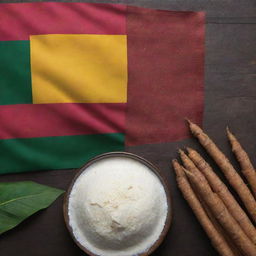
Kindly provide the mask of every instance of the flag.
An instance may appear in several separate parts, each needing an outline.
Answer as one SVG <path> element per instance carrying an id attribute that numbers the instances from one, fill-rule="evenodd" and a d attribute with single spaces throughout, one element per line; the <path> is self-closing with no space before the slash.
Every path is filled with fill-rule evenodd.
<path id="1" fill-rule="evenodd" d="M 52 169 L 79 168 L 86 160 L 98 154 L 110 151 L 125 150 L 125 145 L 129 146 L 176 141 L 188 137 L 184 124 L 184 117 L 188 117 L 199 123 L 202 119 L 203 107 L 204 24 L 204 14 L 200 12 L 178 12 L 155 10 L 115 4 L 37 2 L 39 3 L 20 3 L 0 4 L 0 152 L 1 173 L 5 173 Z"/>

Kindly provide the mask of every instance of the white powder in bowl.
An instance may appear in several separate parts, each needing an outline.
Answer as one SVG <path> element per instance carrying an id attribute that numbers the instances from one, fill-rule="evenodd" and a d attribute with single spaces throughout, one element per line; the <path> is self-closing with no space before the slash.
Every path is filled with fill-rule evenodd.
<path id="1" fill-rule="evenodd" d="M 138 161 L 124 157 L 111 157 L 94 163 L 90 166 L 79 176 L 74 184 L 69 198 L 68 213 L 71 227 L 74 235 L 81 245 L 85 247 L 96 255 L 105 256 L 128 256 L 137 255 L 145 251 L 152 246 L 159 237 L 164 227 L 167 216 L 168 205 L 165 191 L 158 177 L 147 167 Z"/>

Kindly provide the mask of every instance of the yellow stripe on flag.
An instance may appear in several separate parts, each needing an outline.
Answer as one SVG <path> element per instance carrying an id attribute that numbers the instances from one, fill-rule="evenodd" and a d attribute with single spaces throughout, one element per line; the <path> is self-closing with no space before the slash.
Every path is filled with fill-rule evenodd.
<path id="1" fill-rule="evenodd" d="M 82 34 L 76 35 L 62 34 L 54 35 L 42 35 L 30 36 L 31 66 L 32 85 L 33 103 L 123 103 L 127 102 L 127 40 L 126 35 L 92 35 Z"/>

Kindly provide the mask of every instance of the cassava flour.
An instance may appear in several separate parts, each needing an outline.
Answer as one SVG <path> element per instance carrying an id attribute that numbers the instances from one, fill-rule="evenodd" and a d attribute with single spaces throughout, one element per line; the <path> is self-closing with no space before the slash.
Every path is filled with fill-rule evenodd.
<path id="1" fill-rule="evenodd" d="M 77 179 L 73 186 L 70 196 L 68 210 L 70 225 L 77 241 L 96 255 L 105 256 L 126 256 L 137 255 L 145 251 L 152 246 L 159 237 L 164 227 L 167 215 L 167 200 L 164 188 L 156 175 L 147 167 L 138 161 L 124 157 L 113 157 L 100 160 L 87 168 Z"/>

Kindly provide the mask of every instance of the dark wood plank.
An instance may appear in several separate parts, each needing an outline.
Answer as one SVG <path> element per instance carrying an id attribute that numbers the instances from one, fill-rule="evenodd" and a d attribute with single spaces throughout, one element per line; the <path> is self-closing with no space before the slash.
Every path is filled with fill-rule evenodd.
<path id="1" fill-rule="evenodd" d="M 255 156 L 256 148 L 255 138 L 256 134 L 256 121 L 254 117 L 256 112 L 256 4 L 255 0 L 217 0 L 213 1 L 205 0 L 123 0 L 119 1 L 89 1 L 93 2 L 113 2 L 127 3 L 147 7 L 174 10 L 205 10 L 207 14 L 205 82 L 205 98 L 204 127 L 207 131 L 230 158 L 238 169 L 237 163 L 231 153 L 224 131 L 227 124 L 235 132 L 250 155 L 256 166 L 256 160 Z M 188 139 L 180 142 L 132 147 L 126 149 L 131 152 L 143 156 L 157 165 L 168 179 L 173 201 L 173 222 L 170 232 L 162 245 L 153 255 L 161 255 L 192 256 L 203 255 L 212 256 L 217 255 L 177 188 L 174 175 L 170 167 L 170 159 L 177 157 L 177 147 L 192 146 L 199 149 L 205 156 L 205 153 L 194 139 Z M 62 198 L 59 198 L 50 208 L 35 215 L 13 230 L 3 235 L 0 240 L 1 255 L 16 256 L 30 256 L 60 255 L 65 256 L 74 255 L 84 255 L 74 244 L 65 228 L 62 213 Z M 33 180 L 44 184 L 66 189 L 77 171 L 74 170 L 41 172 L 0 176 L 0 181 Z M 211 159 L 206 157 L 214 165 Z M 216 172 L 220 173 L 217 167 Z M 22 0 L 12 2 L 22 2 Z"/>
<path id="2" fill-rule="evenodd" d="M 140 6 L 143 7 L 161 9 L 171 10 L 190 11 L 197 11 L 202 10 L 207 12 L 207 22 L 213 23 L 217 22 L 218 23 L 256 23 L 256 4 L 255 0 L 213 0 L 215 1 L 209 0 L 53 0 L 59 2 L 83 2 L 106 3 L 120 3 Z M 39 2 L 43 0 L 1 0 L 1 2 Z"/>
<path id="3" fill-rule="evenodd" d="M 254 118 L 256 111 L 256 48 L 255 44 L 256 38 L 256 24 L 210 24 L 207 26 L 206 57 L 205 96 L 205 103 L 204 126 L 215 138 L 218 143 L 222 143 L 225 150 L 229 150 L 227 141 L 225 135 L 224 130 L 227 125 L 235 132 L 250 153 L 255 152 L 256 147 L 255 143 L 250 143 L 256 134 L 256 122 Z"/>

